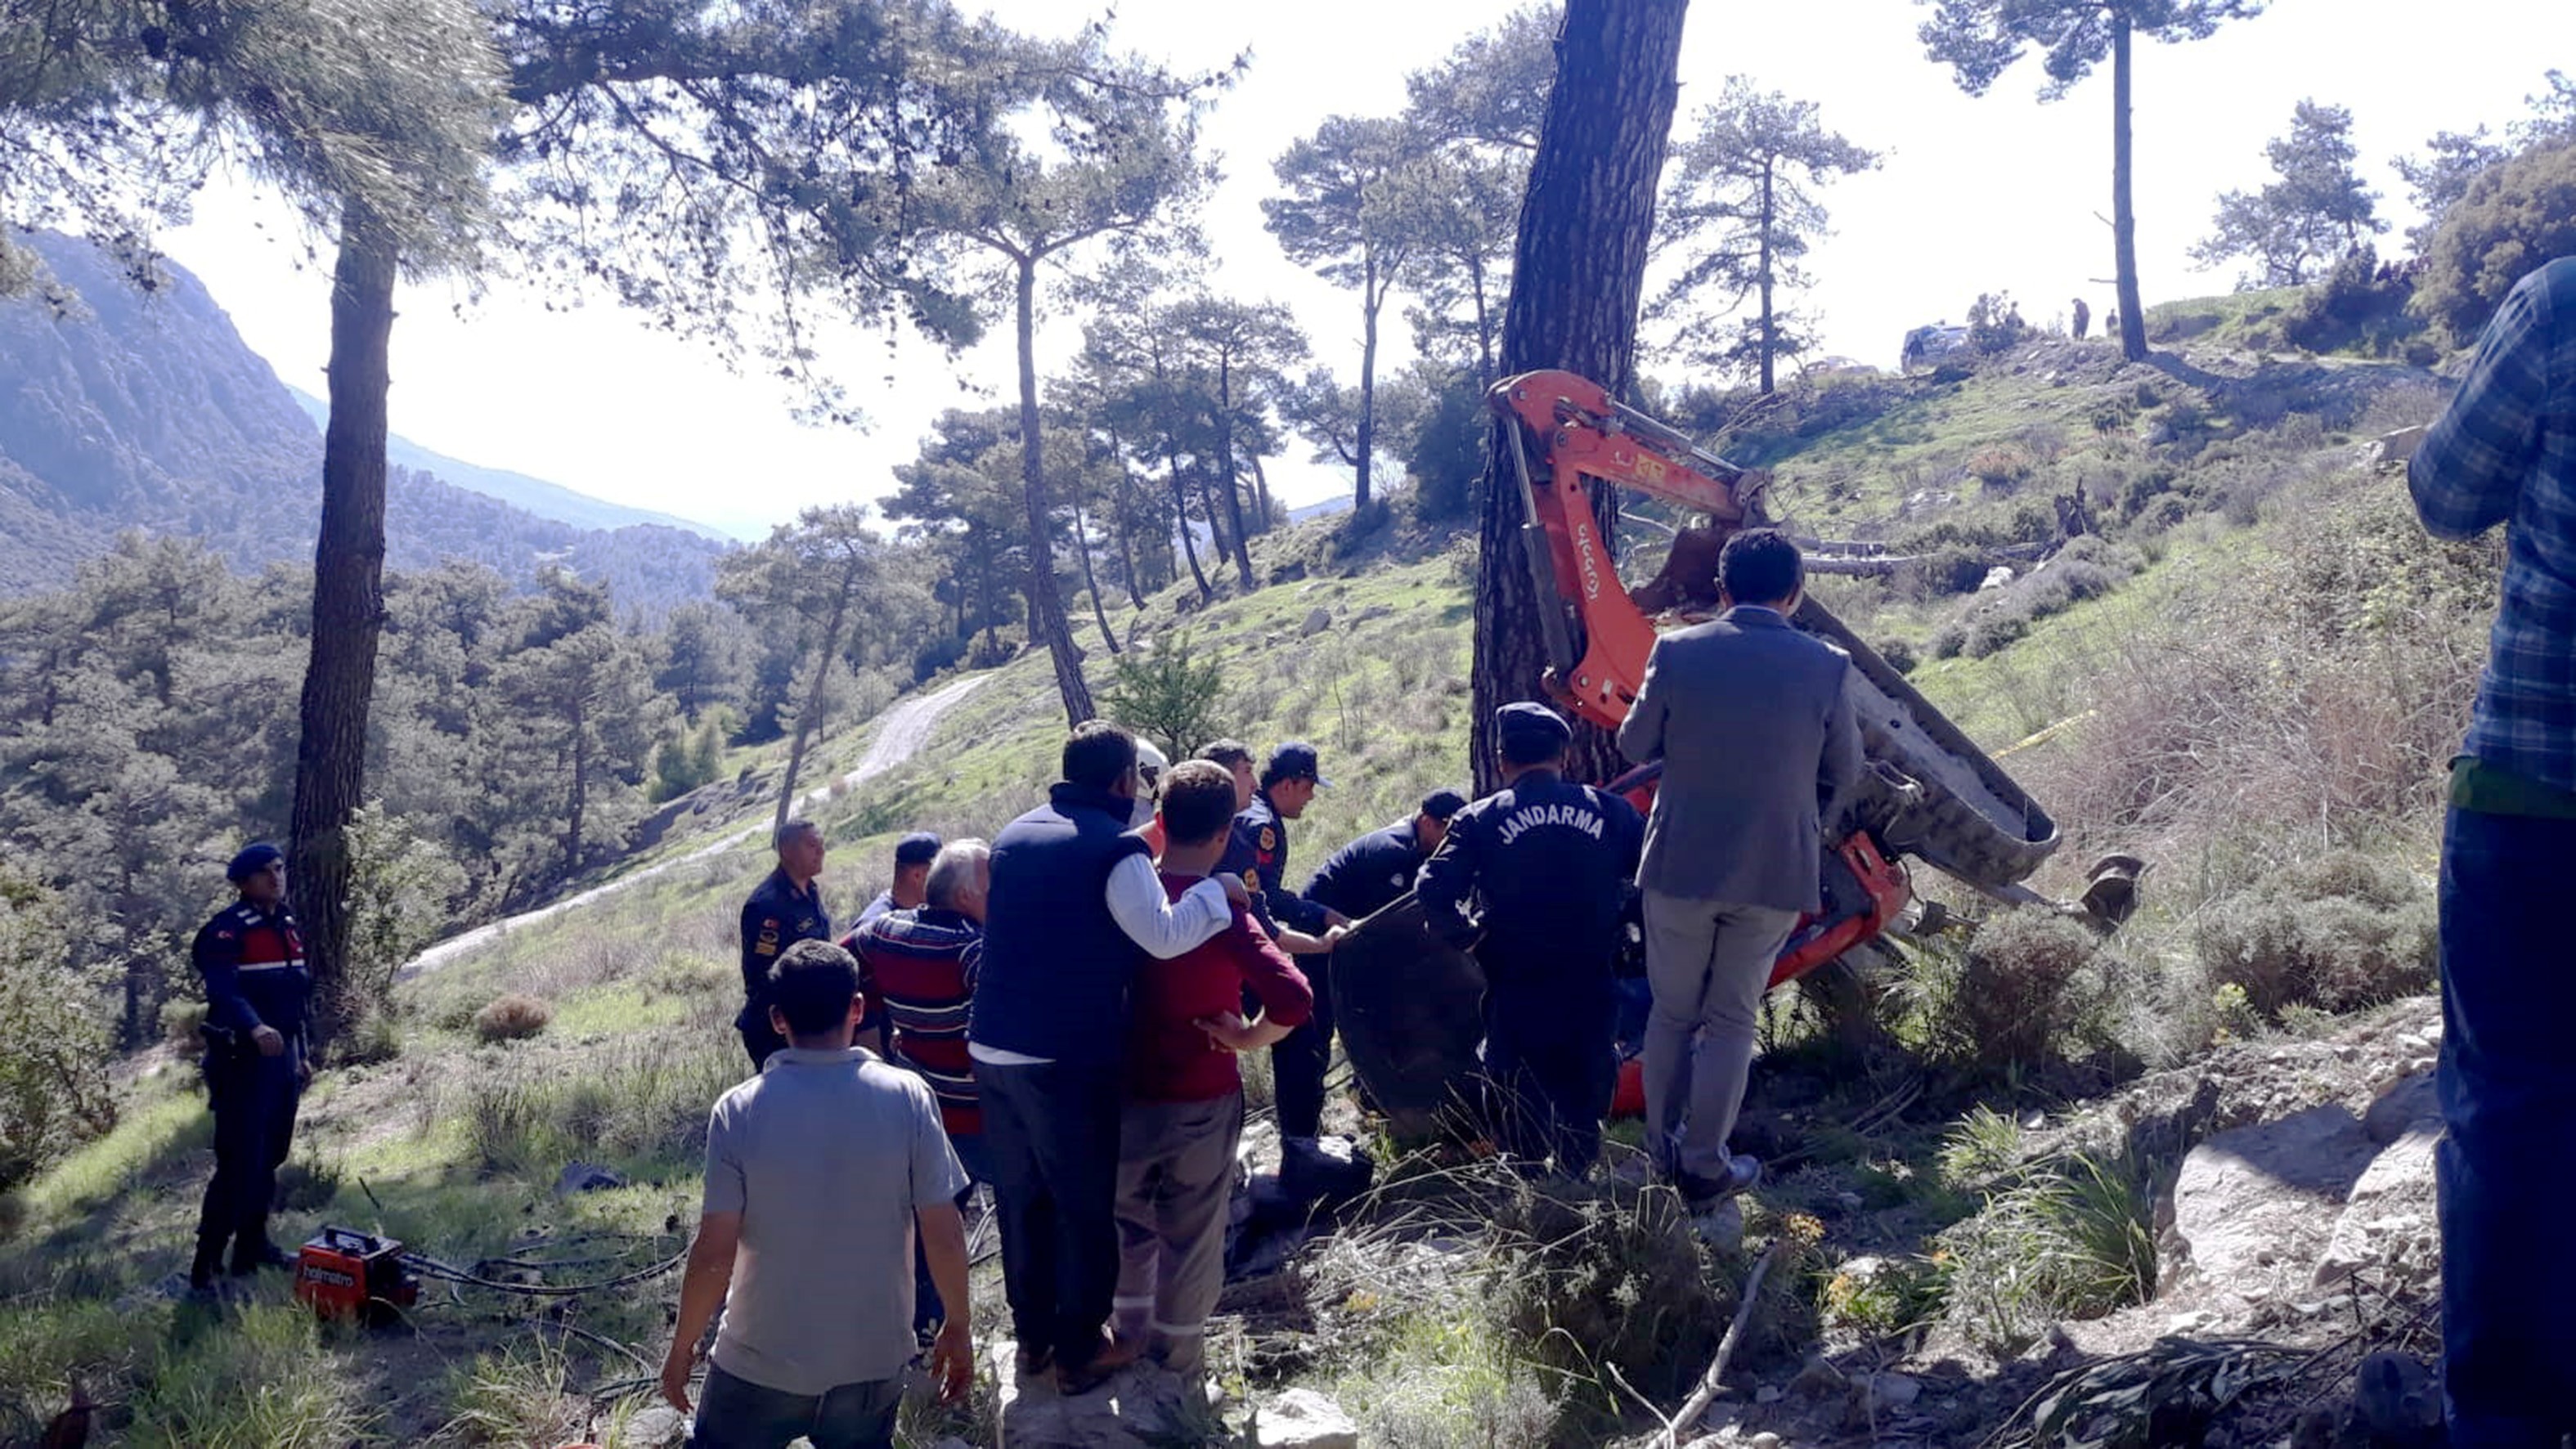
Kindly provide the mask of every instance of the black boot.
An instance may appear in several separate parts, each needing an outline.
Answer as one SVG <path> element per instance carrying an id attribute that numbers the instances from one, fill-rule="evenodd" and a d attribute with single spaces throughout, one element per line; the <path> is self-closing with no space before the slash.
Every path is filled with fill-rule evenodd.
<path id="1" fill-rule="evenodd" d="M 189 1271 L 189 1285 L 193 1292 L 204 1293 L 214 1290 L 223 1258 L 224 1240 L 200 1238 Z"/>
<path id="2" fill-rule="evenodd" d="M 263 1235 L 242 1238 L 236 1243 L 231 1260 L 231 1272 L 236 1276 L 249 1276 L 261 1269 L 287 1269 L 293 1265 L 293 1260 Z"/>

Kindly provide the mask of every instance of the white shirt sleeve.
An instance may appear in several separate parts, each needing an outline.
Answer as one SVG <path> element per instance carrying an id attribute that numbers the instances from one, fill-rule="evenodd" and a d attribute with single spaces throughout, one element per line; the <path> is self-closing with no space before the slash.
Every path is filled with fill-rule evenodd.
<path id="1" fill-rule="evenodd" d="M 1231 906 L 1222 886 L 1212 879 L 1195 884 L 1177 901 L 1169 900 L 1149 857 L 1139 853 L 1123 857 L 1111 871 L 1105 889 L 1106 904 L 1114 920 L 1131 939 L 1158 960 L 1175 958 L 1220 933 L 1232 920 Z"/>

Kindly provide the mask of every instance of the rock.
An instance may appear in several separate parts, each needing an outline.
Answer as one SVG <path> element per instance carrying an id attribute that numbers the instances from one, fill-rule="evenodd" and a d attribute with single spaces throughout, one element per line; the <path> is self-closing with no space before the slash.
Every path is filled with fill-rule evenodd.
<path id="1" fill-rule="evenodd" d="M 2443 1125 L 2434 1075 L 2428 1073 L 2406 1076 L 2384 1090 L 2364 1113 L 2364 1128 L 2371 1140 L 2384 1146 L 2394 1143 L 2417 1129 L 2438 1133 Z"/>
<path id="2" fill-rule="evenodd" d="M 1754 1402 L 1759 1406 L 1767 1406 L 1781 1401 L 1786 1395 L 1784 1389 L 1777 1385 L 1762 1385 L 1755 1391 Z"/>
<path id="3" fill-rule="evenodd" d="M 2365 1357 L 2356 1370 L 2354 1410 L 2375 1445 L 2396 1446 L 2426 1445 L 2439 1439 L 2443 1425 L 2442 1391 L 2437 1376 L 2425 1364 L 2409 1355 L 2381 1350 Z"/>
<path id="4" fill-rule="evenodd" d="M 1190 1419 L 1182 1408 L 1191 1389 L 1181 1378 L 1145 1364 L 1122 1370 L 1101 1386 L 1079 1397 L 1067 1398 L 1057 1395 L 1050 1376 L 1020 1379 L 1015 1368 L 1016 1343 L 1000 1339 L 989 1346 L 986 1370 L 999 1385 L 999 1443 L 1006 1449 L 1040 1445 L 1047 1449 L 1147 1449 L 1182 1436 Z"/>
<path id="5" fill-rule="evenodd" d="M 1755 1434 L 1745 1441 L 1747 1449 L 1781 1449 L 1783 1441 L 1778 1433 L 1764 1432 Z"/>
<path id="6" fill-rule="evenodd" d="M 1703 1243 L 1720 1251 L 1733 1252 L 1741 1249 L 1744 1231 L 1743 1213 L 1740 1203 L 1731 1198 L 1721 1202 L 1709 1211 L 1693 1219 L 1693 1229 Z"/>
<path id="7" fill-rule="evenodd" d="M 1836 1194 L 1835 1203 L 1842 1212 L 1847 1214 L 1858 1213 L 1865 1208 L 1865 1199 L 1858 1193 L 1845 1191 Z"/>
<path id="8" fill-rule="evenodd" d="M 1845 1392 L 1849 1382 L 1846 1376 L 1821 1354 L 1810 1356 L 1787 1387 L 1788 1395 L 1812 1399 L 1828 1398 Z"/>
<path id="9" fill-rule="evenodd" d="M 1912 1407 L 1920 1398 L 1922 1391 L 1918 1381 L 1901 1373 L 1877 1373 L 1869 1381 L 1868 1390 L 1872 1405 L 1880 1413 L 1905 1410 Z"/>
<path id="10" fill-rule="evenodd" d="M 2199 1311 L 2179 1315 L 2169 1320 L 2165 1327 L 2166 1335 L 2187 1337 L 2207 1332 L 2219 1323 L 2218 1315 L 2208 1311 Z"/>
<path id="11" fill-rule="evenodd" d="M 2290 1273 L 2304 1274 L 2317 1260 L 2331 1232 L 2334 1216 L 2378 1150 L 2356 1118 L 2342 1106 L 2329 1104 L 2272 1122 L 2216 1134 L 2187 1154 L 2173 1189 L 2173 1261 L 2237 1293 L 2250 1294 Z"/>
<path id="12" fill-rule="evenodd" d="M 1332 617 L 1329 610 L 1319 606 L 1311 610 L 1305 617 L 1298 631 L 1301 637 L 1311 637 L 1329 629 L 1332 624 Z"/>
<path id="13" fill-rule="evenodd" d="M 689 1424 L 679 1411 L 666 1405 L 655 1405 L 639 1411 L 629 1419 L 615 1442 L 615 1449 L 678 1449 L 688 1438 Z"/>
<path id="14" fill-rule="evenodd" d="M 1257 1444 L 1263 1449 L 1359 1449 L 1357 1426 L 1335 1403 L 1310 1389 L 1290 1389 L 1260 1409 L 1257 1415 Z"/>
<path id="15" fill-rule="evenodd" d="M 554 1190 L 557 1196 L 568 1196 L 583 1192 L 619 1188 L 626 1186 L 626 1180 L 619 1174 L 605 1167 L 578 1161 L 567 1163 L 559 1174 Z"/>
<path id="16" fill-rule="evenodd" d="M 1977 588 L 1979 592 L 2001 589 L 2012 583 L 2016 577 L 2016 571 L 2008 565 L 1996 565 L 1990 569 Z"/>
<path id="17" fill-rule="evenodd" d="M 2438 1260 L 2434 1169 L 2440 1134 L 2438 1123 L 2428 1129 L 2419 1125 L 2377 1155 L 2354 1184 L 2316 1265 L 2312 1281 L 2321 1287 L 2338 1284 L 2363 1265 L 2393 1259 L 2427 1266 Z"/>
<path id="18" fill-rule="evenodd" d="M 1375 604 L 1364 609 L 1355 616 L 1353 623 L 1366 623 L 1393 616 L 1395 611 L 1391 606 L 1383 604 Z"/>

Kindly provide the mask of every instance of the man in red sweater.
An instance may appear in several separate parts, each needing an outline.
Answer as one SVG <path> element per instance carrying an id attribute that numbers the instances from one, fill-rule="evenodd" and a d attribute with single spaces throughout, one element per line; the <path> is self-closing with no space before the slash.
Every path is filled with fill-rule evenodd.
<path id="1" fill-rule="evenodd" d="M 1235 1054 L 1265 1048 L 1308 1019 L 1315 997 L 1301 972 L 1255 923 L 1244 904 L 1235 904 L 1230 927 L 1179 957 L 1148 962 L 1134 979 L 1116 1209 L 1121 1255 L 1114 1323 L 1122 1343 L 1138 1345 L 1175 1373 L 1193 1374 L 1203 1366 L 1203 1328 L 1223 1285 L 1223 1225 L 1245 1108 Z M 1175 767 L 1166 780 L 1160 816 L 1168 838 L 1160 869 L 1167 894 L 1176 900 L 1207 875 L 1226 848 L 1236 800 L 1234 781 L 1222 765 L 1192 760 Z M 1248 990 L 1262 1011 L 1249 1023 L 1238 1012 Z"/>

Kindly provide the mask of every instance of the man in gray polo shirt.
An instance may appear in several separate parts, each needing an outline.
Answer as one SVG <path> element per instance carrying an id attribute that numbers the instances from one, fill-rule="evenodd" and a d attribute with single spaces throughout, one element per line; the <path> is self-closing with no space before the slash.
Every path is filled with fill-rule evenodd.
<path id="1" fill-rule="evenodd" d="M 772 968 L 764 1001 L 788 1048 L 772 1055 L 761 1075 L 726 1092 L 710 1114 L 702 1221 L 688 1259 L 675 1335 L 660 1376 L 665 1399 L 685 1413 L 696 1345 L 722 1309 L 694 1432 L 698 1449 L 780 1449 L 802 1436 L 817 1449 L 880 1449 L 891 1445 L 903 1369 L 913 1354 L 914 1230 L 949 1315 L 932 1349 L 931 1368 L 945 1399 L 961 1397 L 971 1380 L 972 1354 L 964 1228 L 955 1200 L 967 1181 L 948 1144 L 934 1096 L 920 1079 L 850 1044 L 863 1007 L 853 958 L 828 941 L 806 940 L 789 947 Z"/>

